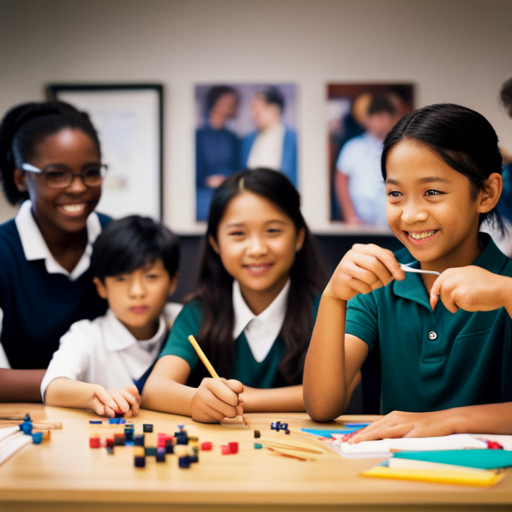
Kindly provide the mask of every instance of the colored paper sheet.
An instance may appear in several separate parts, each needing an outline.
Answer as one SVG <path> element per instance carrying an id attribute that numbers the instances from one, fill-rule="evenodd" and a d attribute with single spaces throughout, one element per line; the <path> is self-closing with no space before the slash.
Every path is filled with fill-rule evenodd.
<path id="1" fill-rule="evenodd" d="M 500 474 L 490 471 L 475 472 L 453 471 L 406 470 L 404 469 L 394 469 L 379 465 L 360 473 L 360 476 L 407 480 L 421 481 L 462 485 L 485 487 L 489 487 L 494 485 L 502 479 L 504 474 Z"/>
<path id="2" fill-rule="evenodd" d="M 484 472 L 489 470 L 487 470 L 441 463 L 429 462 L 418 460 L 399 458 L 391 457 L 383 464 L 388 467 L 394 469 L 417 470 L 453 471 L 476 472 Z"/>
<path id="3" fill-rule="evenodd" d="M 388 439 L 369 441 L 365 441 L 355 444 L 340 441 L 341 435 L 334 434 L 336 441 L 331 444 L 331 448 L 347 458 L 370 458 L 389 457 L 393 451 L 407 451 L 414 452 L 469 449 L 487 449 L 487 443 L 474 437 L 469 434 L 455 434 L 447 436 L 424 438 L 410 438 Z"/>
<path id="4" fill-rule="evenodd" d="M 312 435 L 318 437 L 324 437 L 330 439 L 334 438 L 332 434 L 346 435 L 354 432 L 363 428 L 363 426 L 359 427 L 354 427 L 338 429 L 334 430 L 335 429 L 316 429 L 302 428 L 301 431 Z"/>
<path id="5" fill-rule="evenodd" d="M 408 452 L 402 452 L 393 454 L 393 458 L 409 459 L 468 467 L 479 469 L 492 469 L 503 468 L 512 466 L 512 451 L 500 450 L 479 449 L 475 450 L 453 450 L 416 452 L 412 453 Z"/>

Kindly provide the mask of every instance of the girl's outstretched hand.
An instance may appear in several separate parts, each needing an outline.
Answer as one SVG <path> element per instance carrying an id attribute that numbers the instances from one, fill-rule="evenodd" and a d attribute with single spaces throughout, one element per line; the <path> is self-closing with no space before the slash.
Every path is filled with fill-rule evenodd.
<path id="1" fill-rule="evenodd" d="M 112 388 L 106 389 L 100 385 L 93 385 L 92 389 L 93 395 L 88 408 L 92 409 L 99 415 L 103 416 L 114 417 L 116 413 L 121 413 L 126 417 L 136 416 L 138 414 L 141 398 L 137 389 L 134 385 L 128 386 L 124 388 Z"/>
<path id="2" fill-rule="evenodd" d="M 243 387 L 242 383 L 236 380 L 232 380 L 204 378 L 194 395 L 191 402 L 191 413 L 192 419 L 199 422 L 208 423 L 219 422 L 225 418 L 232 418 L 243 414 L 242 405 L 239 398 L 239 394 L 243 392 Z"/>
<path id="3" fill-rule="evenodd" d="M 405 273 L 401 269 L 393 253 L 374 244 L 355 244 L 345 255 L 336 269 L 324 292 L 338 299 L 347 301 L 359 293 L 365 294 L 386 285 L 393 279 L 401 280 L 405 278 Z"/>
<path id="4" fill-rule="evenodd" d="M 434 310 L 439 298 L 450 312 L 455 313 L 460 309 L 471 312 L 494 310 L 504 306 L 510 311 L 507 305 L 512 300 L 512 279 L 507 277 L 495 274 L 477 266 L 468 266 L 464 267 L 446 269 L 435 281 L 430 291 L 430 303 L 433 310 Z"/>
<path id="5" fill-rule="evenodd" d="M 453 426 L 453 417 L 448 410 L 433 412 L 415 413 L 396 411 L 392 412 L 361 430 L 343 437 L 342 440 L 351 443 L 389 438 L 416 437 L 432 437 L 449 435 L 455 433 Z"/>

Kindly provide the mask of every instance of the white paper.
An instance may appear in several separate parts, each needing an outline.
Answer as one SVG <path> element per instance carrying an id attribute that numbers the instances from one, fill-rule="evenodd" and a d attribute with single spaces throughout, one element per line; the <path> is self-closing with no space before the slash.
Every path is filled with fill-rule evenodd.
<path id="1" fill-rule="evenodd" d="M 373 458 L 390 457 L 392 450 L 407 451 L 422 451 L 445 450 L 466 449 L 470 448 L 483 449 L 487 448 L 486 442 L 476 438 L 478 437 L 468 434 L 454 434 L 449 436 L 420 438 L 410 438 L 388 439 L 372 441 L 366 441 L 354 444 L 340 441 L 343 435 L 337 434 L 331 434 L 336 439 L 330 446 L 344 457 L 349 458 Z M 485 439 L 490 439 L 487 435 Z"/>

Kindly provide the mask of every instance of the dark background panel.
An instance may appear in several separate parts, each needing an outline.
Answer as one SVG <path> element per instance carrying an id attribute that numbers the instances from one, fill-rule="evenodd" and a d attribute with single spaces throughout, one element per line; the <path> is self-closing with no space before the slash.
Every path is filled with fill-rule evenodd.
<path id="1" fill-rule="evenodd" d="M 329 276 L 330 276 L 343 256 L 354 244 L 359 243 L 365 244 L 374 243 L 394 251 L 404 247 L 394 236 L 353 236 L 331 235 L 315 235 Z M 355 391 L 346 414 L 378 414 L 380 410 L 380 367 L 378 353 L 371 353 L 364 364 L 362 371 L 363 378 L 361 383 Z M 181 302 L 191 293 L 195 290 L 197 282 L 197 275 L 204 243 L 204 237 L 196 235 L 192 236 L 180 235 L 181 244 L 180 275 L 177 289 L 172 298 L 173 301 Z"/>
<path id="2" fill-rule="evenodd" d="M 355 236 L 333 235 L 314 235 L 317 241 L 325 264 L 328 275 L 330 276 L 343 256 L 354 244 L 359 243 L 365 244 L 374 243 L 394 251 L 402 247 L 402 245 L 394 236 Z M 172 298 L 173 301 L 182 302 L 186 296 L 195 290 L 197 282 L 197 274 L 202 253 L 204 240 L 202 236 L 192 235 L 180 235 L 181 251 L 179 271 L 180 275 L 177 289 Z"/>

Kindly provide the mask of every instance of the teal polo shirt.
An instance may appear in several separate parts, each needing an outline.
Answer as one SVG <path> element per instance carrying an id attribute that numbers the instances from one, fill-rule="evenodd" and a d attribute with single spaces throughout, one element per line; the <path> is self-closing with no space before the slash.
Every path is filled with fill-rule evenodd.
<path id="1" fill-rule="evenodd" d="M 461 310 L 454 314 L 448 311 L 439 300 L 433 313 L 430 306 L 428 293 L 419 275 L 408 273 L 403 281 L 393 281 L 386 286 L 365 295 L 359 294 L 347 303 L 346 333 L 356 336 L 367 344 L 370 351 L 379 345 L 380 350 L 382 377 L 382 402 L 384 414 L 396 410 L 415 412 L 425 412 L 472 405 L 512 401 L 511 319 L 505 308 L 486 312 L 468 312 Z M 472 263 L 496 274 L 512 277 L 512 261 L 503 254 L 488 235 L 482 234 L 482 240 L 485 245 L 484 252 Z M 419 263 L 415 262 L 412 266 L 420 267 Z"/>
<path id="2" fill-rule="evenodd" d="M 241 381 L 246 386 L 258 388 L 271 388 L 281 386 L 278 368 L 280 363 L 286 352 L 285 342 L 281 335 L 277 337 L 270 351 L 262 362 L 256 362 L 243 332 L 235 341 L 235 360 L 230 375 L 224 377 Z M 203 315 L 200 300 L 195 300 L 186 304 L 174 322 L 171 332 L 165 346 L 159 356 L 174 355 L 184 359 L 189 365 L 192 370 L 186 385 L 198 386 L 204 377 L 210 376 L 199 359 L 194 349 L 188 340 L 189 335 L 197 336 L 200 330 Z M 319 296 L 313 303 L 313 318 L 315 320 L 319 302 Z M 215 367 L 215 362 L 205 350 L 206 355 Z"/>

